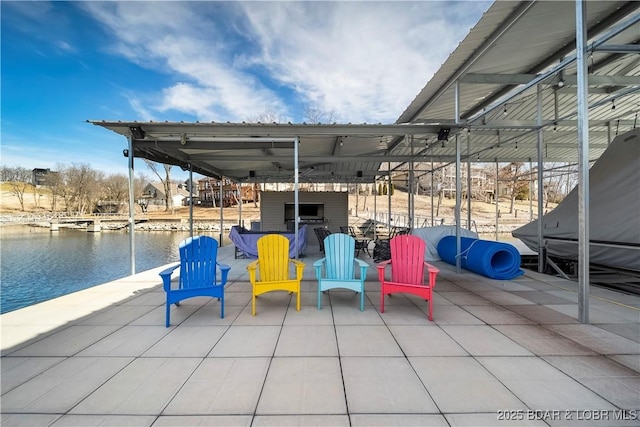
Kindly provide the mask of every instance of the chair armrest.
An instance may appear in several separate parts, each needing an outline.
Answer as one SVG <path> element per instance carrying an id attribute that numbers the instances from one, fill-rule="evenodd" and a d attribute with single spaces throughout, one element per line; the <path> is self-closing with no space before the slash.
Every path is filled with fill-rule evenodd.
<path id="1" fill-rule="evenodd" d="M 386 268 L 387 265 L 391 264 L 392 259 L 382 261 L 381 262 L 376 264 L 376 266 L 378 269 L 382 268 L 382 269 Z"/>
<path id="2" fill-rule="evenodd" d="M 322 269 L 326 261 L 326 258 L 321 258 L 313 263 L 313 266 L 315 269 L 316 278 L 319 280 L 322 279 Z"/>
<path id="3" fill-rule="evenodd" d="M 378 271 L 378 276 L 380 283 L 384 282 L 385 278 L 385 270 L 387 265 L 391 265 L 391 260 L 386 260 L 377 264 L 376 267 Z"/>
<path id="4" fill-rule="evenodd" d="M 424 265 L 430 273 L 434 272 L 435 273 L 439 273 L 440 270 L 436 267 L 432 265 L 425 261 L 424 264 Z"/>
<path id="5" fill-rule="evenodd" d="M 437 274 L 438 274 L 440 270 L 434 266 L 430 264 L 425 261 L 424 266 L 426 267 L 429 274 L 429 285 L 432 289 L 433 288 L 435 287 Z"/>
<path id="6" fill-rule="evenodd" d="M 369 264 L 365 261 L 358 258 L 354 258 L 354 260 L 360 267 L 364 267 L 368 268 L 369 266 Z"/>
<path id="7" fill-rule="evenodd" d="M 220 268 L 221 272 L 221 278 L 220 285 L 224 286 L 226 284 L 228 275 L 229 272 L 231 267 L 229 265 L 223 264 L 216 262 L 217 266 Z"/>
<path id="8" fill-rule="evenodd" d="M 303 272 L 305 265 L 303 262 L 293 259 L 288 260 L 293 263 L 295 265 L 296 269 L 296 280 L 302 280 Z"/>
<path id="9" fill-rule="evenodd" d="M 246 267 L 246 268 L 249 274 L 249 279 L 252 284 L 255 284 L 256 280 L 256 271 L 259 265 L 259 260 L 257 260 L 250 262 Z"/>
<path id="10" fill-rule="evenodd" d="M 170 282 L 171 284 L 171 276 L 174 270 L 178 268 L 180 266 L 180 262 L 176 264 L 167 268 L 159 273 L 162 279 L 163 283 L 163 287 L 166 292 L 169 292 L 171 289 Z"/>
<path id="11" fill-rule="evenodd" d="M 359 265 L 360 269 L 360 281 L 364 281 L 366 277 L 366 273 L 369 266 L 370 265 L 366 262 L 360 259 L 354 257 L 354 261 Z"/>
<path id="12" fill-rule="evenodd" d="M 326 261 L 326 258 L 321 258 L 313 263 L 313 266 L 316 267 L 322 266 Z"/>

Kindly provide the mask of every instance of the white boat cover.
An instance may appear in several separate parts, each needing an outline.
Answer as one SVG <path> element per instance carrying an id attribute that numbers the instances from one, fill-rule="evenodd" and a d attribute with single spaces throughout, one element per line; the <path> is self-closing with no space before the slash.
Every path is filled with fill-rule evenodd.
<path id="1" fill-rule="evenodd" d="M 433 226 L 435 227 L 417 228 L 412 230 L 411 234 L 419 237 L 426 242 L 425 261 L 435 261 L 442 260 L 437 250 L 438 244 L 443 237 L 456 235 L 456 226 Z M 478 235 L 473 231 L 461 228 L 461 236 L 478 239 Z"/>
<path id="2" fill-rule="evenodd" d="M 589 171 L 589 213 L 590 263 L 636 271 L 640 271 L 640 129 L 636 129 L 617 136 Z M 543 225 L 543 233 L 548 255 L 570 260 L 578 260 L 578 187 L 575 187 L 556 208 L 542 217 Z M 512 231 L 512 235 L 518 238 L 534 251 L 538 249 L 537 220 Z M 567 241 L 553 240 L 562 239 Z"/>

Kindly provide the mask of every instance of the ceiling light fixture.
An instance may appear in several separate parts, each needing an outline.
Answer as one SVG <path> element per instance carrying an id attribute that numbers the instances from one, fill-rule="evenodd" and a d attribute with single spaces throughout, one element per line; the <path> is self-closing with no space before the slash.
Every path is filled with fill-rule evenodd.
<path id="1" fill-rule="evenodd" d="M 450 128 L 445 127 L 441 127 L 438 132 L 437 140 L 442 141 L 448 141 L 449 136 L 450 132 Z"/>
<path id="2" fill-rule="evenodd" d="M 143 129 L 139 126 L 131 126 L 130 129 L 131 135 L 136 139 L 144 139 L 145 137 L 145 133 Z"/>

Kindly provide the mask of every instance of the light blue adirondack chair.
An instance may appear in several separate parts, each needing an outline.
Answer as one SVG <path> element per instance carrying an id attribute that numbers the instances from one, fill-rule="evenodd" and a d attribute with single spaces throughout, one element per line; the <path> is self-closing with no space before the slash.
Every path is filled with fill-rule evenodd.
<path id="1" fill-rule="evenodd" d="M 166 327 L 170 327 L 170 307 L 172 303 L 178 306 L 180 301 L 193 297 L 206 296 L 220 299 L 221 305 L 221 318 L 224 318 L 224 290 L 230 266 L 217 263 L 218 241 L 208 236 L 196 236 L 185 240 L 179 244 L 180 263 L 166 269 L 159 273 L 162 279 L 167 298 L 166 303 Z M 173 289 L 171 285 L 171 274 L 180 266 L 180 274 L 178 286 Z M 220 276 L 218 281 L 217 273 L 220 269 Z"/>
<path id="2" fill-rule="evenodd" d="M 321 304 L 322 292 L 337 288 L 346 288 L 360 293 L 360 310 L 364 311 L 364 297 L 365 293 L 364 284 L 366 277 L 366 273 L 369 266 L 366 262 L 355 257 L 355 239 L 347 234 L 339 233 L 335 233 L 327 236 L 324 240 L 325 257 L 313 263 L 315 268 L 316 276 L 318 280 L 318 309 L 321 309 Z M 360 273 L 359 278 L 356 278 L 356 266 L 360 266 Z"/>

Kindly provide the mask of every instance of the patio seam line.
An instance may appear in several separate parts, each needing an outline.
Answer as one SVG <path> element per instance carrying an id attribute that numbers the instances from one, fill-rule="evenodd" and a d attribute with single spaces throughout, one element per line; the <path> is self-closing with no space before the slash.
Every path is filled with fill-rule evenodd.
<path id="1" fill-rule="evenodd" d="M 411 362 L 408 356 L 389 327 L 389 326 L 385 321 L 385 326 L 393 338 L 402 353 L 403 357 L 415 375 L 427 394 L 430 398 L 438 412 L 438 413 L 442 413 L 441 409 L 436 400 L 425 383 L 424 382 L 421 377 L 416 370 L 415 366 Z M 434 325 L 437 327 L 444 332 L 439 325 Z"/>
<path id="2" fill-rule="evenodd" d="M 263 382 L 254 407 L 251 416 L 251 423 L 252 425 L 257 415 L 257 409 L 262 398 L 271 367 L 275 356 L 279 341 L 281 337 L 282 332 L 288 313 L 289 307 L 291 303 L 292 299 L 292 294 L 290 294 L 286 309 L 280 325 L 275 325 L 279 327 L 279 331 L 276 340 L 275 344 L 273 347 L 271 355 L 267 358 L 269 358 Z M 258 315 L 256 307 L 256 316 Z"/>
<path id="3" fill-rule="evenodd" d="M 599 393 L 586 384 L 570 375 L 560 368 L 555 366 L 550 362 L 541 357 L 544 361 L 554 368 L 582 386 L 583 387 L 589 390 L 596 395 L 616 408 L 620 410 L 626 409 L 621 407 Z M 586 355 L 582 357 L 594 358 L 601 357 L 606 358 L 612 362 L 624 368 L 624 366 L 613 360 L 604 355 L 598 355 Z M 575 357 L 572 355 L 568 356 L 554 356 L 557 357 Z M 628 378 L 626 376 L 622 378 Z"/>
<path id="4" fill-rule="evenodd" d="M 346 384 L 344 376 L 343 360 L 340 351 L 340 347 L 338 337 L 337 326 L 335 320 L 335 315 L 333 307 L 331 303 L 331 299 L 330 292 L 326 291 L 329 297 L 329 301 L 331 309 L 331 316 L 332 320 L 336 346 L 338 362 L 340 371 L 340 377 L 342 384 L 342 388 L 344 396 L 345 402 L 345 407 L 346 415 L 349 419 L 349 424 L 351 425 L 350 415 L 351 413 L 349 405 L 349 400 L 347 396 Z M 368 298 L 365 291 L 365 296 L 368 300 Z M 317 284 L 318 288 L 321 285 Z"/>

